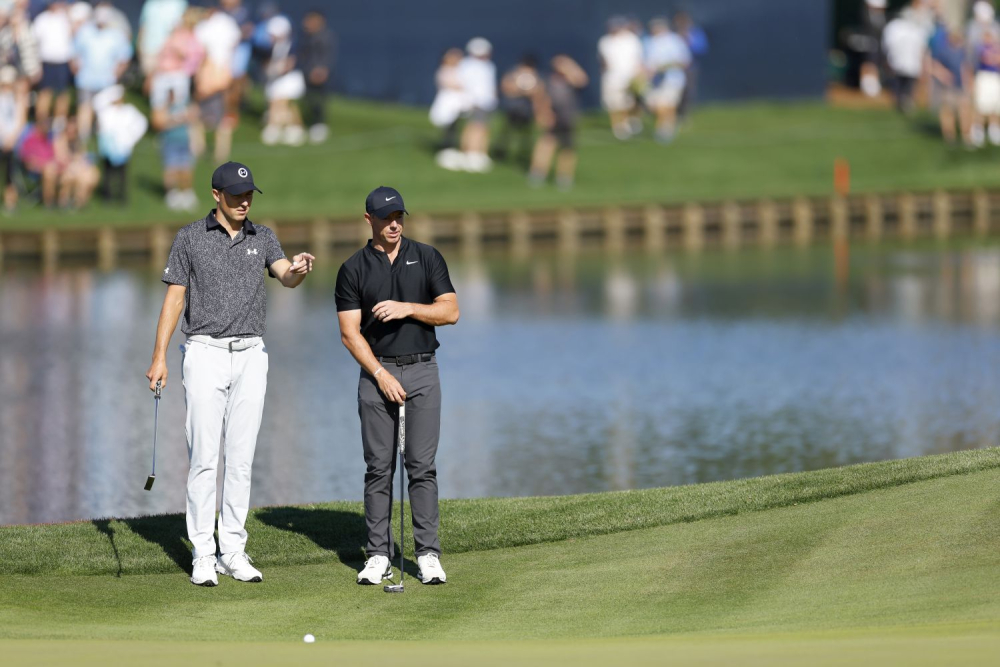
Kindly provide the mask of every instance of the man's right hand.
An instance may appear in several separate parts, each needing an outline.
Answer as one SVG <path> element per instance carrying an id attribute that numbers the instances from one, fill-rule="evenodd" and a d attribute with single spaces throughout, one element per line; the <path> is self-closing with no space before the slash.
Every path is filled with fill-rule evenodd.
<path id="1" fill-rule="evenodd" d="M 155 393 L 157 381 L 161 382 L 161 390 L 166 388 L 168 372 L 166 361 L 165 359 L 154 359 L 146 375 L 150 382 L 149 389 Z"/>
<path id="2" fill-rule="evenodd" d="M 404 404 L 406 397 L 406 393 L 397 379 L 386 369 L 379 372 L 376 378 L 380 391 L 390 400 L 400 405 Z"/>

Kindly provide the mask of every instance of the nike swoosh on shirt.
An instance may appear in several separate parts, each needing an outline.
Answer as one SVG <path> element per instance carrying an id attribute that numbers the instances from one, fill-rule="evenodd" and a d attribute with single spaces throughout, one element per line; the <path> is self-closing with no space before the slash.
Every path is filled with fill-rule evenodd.
<path id="1" fill-rule="evenodd" d="M 396 196 L 392 196 L 394 197 L 388 197 L 384 200 L 387 202 L 391 201 L 391 200 L 396 198 Z"/>
<path id="2" fill-rule="evenodd" d="M 406 264 L 409 265 L 415 264 L 419 262 L 417 261 L 411 261 L 413 262 L 407 261 Z"/>

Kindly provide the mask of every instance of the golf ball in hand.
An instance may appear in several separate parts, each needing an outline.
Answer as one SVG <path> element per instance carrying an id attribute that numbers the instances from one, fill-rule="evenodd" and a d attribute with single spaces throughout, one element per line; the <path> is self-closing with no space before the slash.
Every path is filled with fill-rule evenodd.
<path id="1" fill-rule="evenodd" d="M 313 643 L 315 642 L 315 638 L 313 634 L 308 634 L 304 635 L 303 640 L 306 643 Z"/>

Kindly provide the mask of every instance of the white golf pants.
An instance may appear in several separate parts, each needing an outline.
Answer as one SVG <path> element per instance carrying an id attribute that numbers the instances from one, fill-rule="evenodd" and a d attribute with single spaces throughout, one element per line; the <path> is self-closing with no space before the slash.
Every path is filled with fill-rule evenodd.
<path id="1" fill-rule="evenodd" d="M 185 347 L 182 374 L 187 412 L 186 430 L 190 467 L 187 486 L 187 529 L 195 558 L 217 554 L 214 534 L 217 503 L 216 490 L 220 443 L 224 445 L 224 477 L 219 525 L 219 553 L 244 552 L 247 539 L 245 524 L 249 507 L 252 462 L 263 411 L 268 367 L 268 357 L 261 338 L 213 338 L 206 336 L 190 336 Z"/>

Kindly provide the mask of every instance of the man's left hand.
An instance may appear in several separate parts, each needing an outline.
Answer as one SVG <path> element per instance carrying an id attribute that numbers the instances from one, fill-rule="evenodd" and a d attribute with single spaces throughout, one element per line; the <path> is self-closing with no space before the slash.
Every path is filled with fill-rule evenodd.
<path id="1" fill-rule="evenodd" d="M 379 303 L 375 305 L 372 311 L 376 320 L 384 322 L 401 319 L 408 317 L 413 314 L 413 308 L 411 303 L 388 300 Z"/>
<path id="2" fill-rule="evenodd" d="M 291 266 L 289 270 L 291 274 L 300 275 L 304 275 L 312 271 L 312 264 L 315 259 L 314 256 L 308 253 L 301 253 L 293 256 Z"/>

